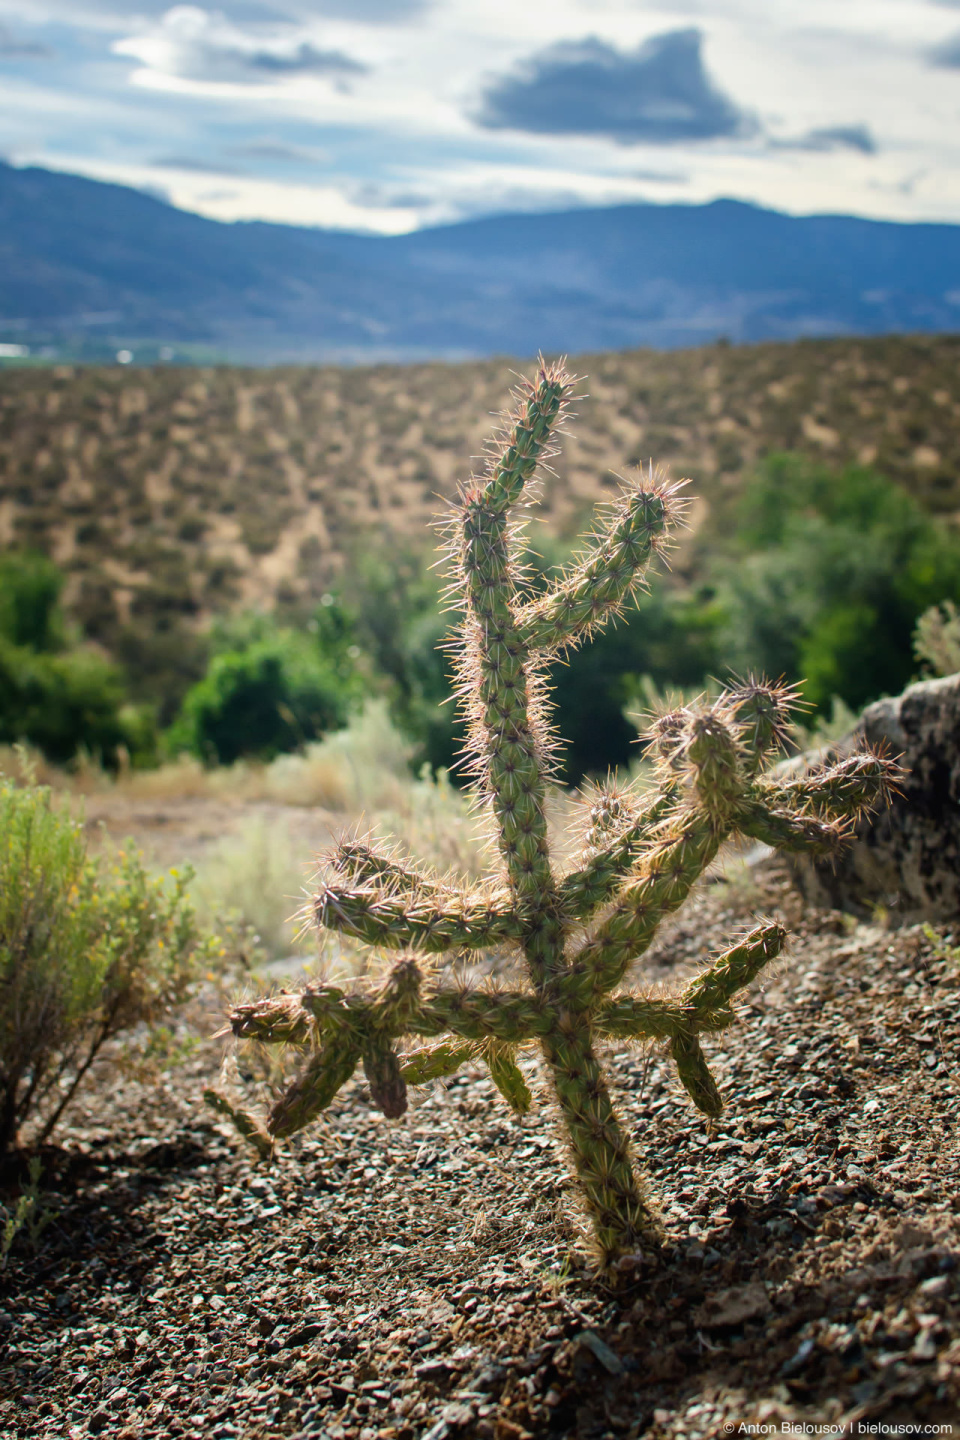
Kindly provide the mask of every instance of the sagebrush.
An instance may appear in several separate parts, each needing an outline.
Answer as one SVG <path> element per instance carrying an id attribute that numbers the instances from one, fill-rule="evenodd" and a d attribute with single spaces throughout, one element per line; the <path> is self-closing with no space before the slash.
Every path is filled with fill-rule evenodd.
<path id="1" fill-rule="evenodd" d="M 475 788 L 495 834 L 500 863 L 481 884 L 469 886 L 400 861 L 388 848 L 346 838 L 335 849 L 312 907 L 318 924 L 379 948 L 403 952 L 373 992 L 320 985 L 233 1009 L 234 1035 L 302 1047 L 307 1062 L 263 1122 L 220 1093 L 207 1098 L 263 1150 L 313 1121 L 362 1063 L 373 1102 L 390 1118 L 405 1112 L 407 1087 L 448 1075 L 467 1060 L 483 1060 L 505 1101 L 522 1113 L 533 1099 L 516 1061 L 520 1048 L 537 1045 L 542 1055 L 601 1263 L 657 1241 L 660 1228 L 611 1100 L 597 1051 L 606 1039 L 664 1041 L 694 1105 L 711 1117 L 722 1104 L 700 1040 L 734 1022 L 733 998 L 782 950 L 786 932 L 772 921 L 737 939 L 677 996 L 622 991 L 625 976 L 730 837 L 739 834 L 783 848 L 830 855 L 843 843 L 851 816 L 883 799 L 897 772 L 890 760 L 868 752 L 790 783 L 762 776 L 763 763 L 787 738 L 792 691 L 754 679 L 729 687 L 711 702 L 667 711 L 651 725 L 658 780 L 645 795 L 607 783 L 593 797 L 579 861 L 564 875 L 551 866 L 544 804 L 555 750 L 543 669 L 621 610 L 680 516 L 677 488 L 653 471 L 627 484 L 578 560 L 547 593 L 530 594 L 518 565 L 517 508 L 562 421 L 571 383 L 562 369 L 542 365 L 535 380 L 524 386 L 483 477 L 464 484 L 448 525 L 454 574 L 449 594 L 464 616 L 451 644 Z M 461 984 L 435 969 L 436 958 L 500 949 L 522 958 L 528 982 L 521 988 Z"/>
<path id="2" fill-rule="evenodd" d="M 139 1024 L 153 1022 L 187 997 L 196 978 L 209 965 L 219 947 L 215 938 L 201 933 L 188 900 L 189 869 L 162 880 L 149 876 L 132 848 L 110 862 L 89 857 L 82 823 L 56 802 L 49 788 L 0 780 L 0 1153 L 16 1142 L 21 1127 L 32 1121 L 34 1143 L 46 1141 L 107 1041 Z"/>

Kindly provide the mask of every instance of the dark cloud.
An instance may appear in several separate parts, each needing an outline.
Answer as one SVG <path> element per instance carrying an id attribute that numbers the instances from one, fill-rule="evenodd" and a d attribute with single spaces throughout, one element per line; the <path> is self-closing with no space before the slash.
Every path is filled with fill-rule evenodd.
<path id="1" fill-rule="evenodd" d="M 864 125 L 853 125 L 812 129 L 796 139 L 771 139 L 771 148 L 823 153 L 843 149 L 853 150 L 865 155 L 874 155 L 877 150 L 876 142 L 869 129 Z"/>
<path id="2" fill-rule="evenodd" d="M 945 68 L 960 68 L 960 33 L 947 38 L 928 52 L 928 58 L 931 64 Z"/>
<path id="3" fill-rule="evenodd" d="M 274 78 L 302 74 L 326 76 L 341 82 L 366 72 L 367 67 L 340 50 L 321 50 L 308 41 L 260 41 L 249 34 L 224 25 L 217 16 L 212 22 L 179 26 L 163 33 L 168 46 L 162 64 L 165 69 L 186 79 L 236 83 L 256 83 Z M 130 53 L 138 53 L 132 44 L 124 47 Z"/>
<path id="4" fill-rule="evenodd" d="M 0 59 L 7 58 L 42 59 L 51 57 L 54 53 L 48 46 L 18 39 L 4 23 L 0 22 Z"/>
<path id="5" fill-rule="evenodd" d="M 653 37 L 633 51 L 621 51 L 596 38 L 560 43 L 531 56 L 516 72 L 495 78 L 485 91 L 476 121 L 487 128 L 507 128 L 542 134 L 603 135 L 624 142 L 672 143 L 737 135 L 754 128 L 744 112 L 717 89 L 704 69 L 701 53 L 702 34 L 698 29 L 684 29 Z"/>
<path id="6" fill-rule="evenodd" d="M 294 50 L 286 52 L 265 49 L 257 51 L 233 51 L 229 58 L 234 61 L 242 60 L 244 66 L 252 70 L 273 74 L 315 73 L 345 76 L 366 73 L 367 67 L 340 51 L 332 50 L 320 50 L 308 42 L 301 42 Z"/>
<path id="7" fill-rule="evenodd" d="M 148 162 L 155 168 L 162 169 L 172 169 L 197 173 L 224 176 L 236 176 L 244 173 L 229 166 L 189 156 L 165 155 Z"/>
<path id="8" fill-rule="evenodd" d="M 226 152 L 232 156 L 254 161 L 304 165 L 313 165 L 329 162 L 330 157 L 328 152 L 314 147 L 301 147 L 278 140 L 265 139 L 247 142 L 229 147 Z"/>

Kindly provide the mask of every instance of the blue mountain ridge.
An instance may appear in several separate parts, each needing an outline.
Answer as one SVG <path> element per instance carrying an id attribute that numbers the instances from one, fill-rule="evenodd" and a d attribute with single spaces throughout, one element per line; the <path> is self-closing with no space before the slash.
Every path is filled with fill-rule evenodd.
<path id="1" fill-rule="evenodd" d="M 246 360 L 402 359 L 695 345 L 723 336 L 738 342 L 830 335 L 960 330 L 960 225 L 876 221 L 844 216 L 794 217 L 729 199 L 702 205 L 641 204 L 550 213 L 497 215 L 390 237 L 253 222 L 220 223 L 183 211 L 138 190 L 67 174 L 0 163 L 0 341 L 32 336 L 203 344 Z"/>

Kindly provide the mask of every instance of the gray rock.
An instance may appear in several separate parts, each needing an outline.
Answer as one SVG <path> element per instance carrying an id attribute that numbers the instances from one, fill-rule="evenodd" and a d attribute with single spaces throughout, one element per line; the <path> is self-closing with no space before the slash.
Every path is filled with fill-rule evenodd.
<path id="1" fill-rule="evenodd" d="M 911 685 L 901 696 L 878 701 L 864 711 L 854 730 L 839 743 L 794 759 L 783 768 L 798 774 L 813 764 L 839 758 L 866 744 L 898 757 L 907 774 L 889 809 L 859 820 L 852 842 L 835 862 L 796 859 L 791 863 L 797 884 L 810 903 L 869 916 L 880 906 L 886 907 L 893 923 L 914 923 L 921 920 L 953 920 L 960 916 L 960 674 Z"/>

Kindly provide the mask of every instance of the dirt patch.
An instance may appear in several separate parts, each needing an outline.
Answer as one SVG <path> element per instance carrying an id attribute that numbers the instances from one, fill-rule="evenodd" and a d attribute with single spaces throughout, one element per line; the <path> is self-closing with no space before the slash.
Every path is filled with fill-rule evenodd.
<path id="1" fill-rule="evenodd" d="M 741 1023 L 716 1045 L 713 1062 L 728 1108 L 708 1131 L 656 1052 L 614 1051 L 608 1058 L 620 1108 L 662 1208 L 669 1241 L 659 1261 L 621 1270 L 614 1286 L 599 1284 L 580 1261 L 565 1168 L 543 1109 L 514 1118 L 477 1070 L 421 1094 L 403 1121 L 385 1121 L 356 1081 L 343 1091 L 320 1124 L 285 1147 L 270 1166 L 257 1165 L 205 1111 L 198 1096 L 219 1065 L 219 1044 L 206 1041 L 192 1058 L 149 1084 L 105 1070 L 43 1161 L 47 1202 L 57 1213 L 34 1252 L 18 1243 L 0 1283 L 0 1432 L 20 1437 L 325 1437 L 329 1440 L 522 1440 L 526 1436 L 717 1436 L 741 1424 L 834 1423 L 948 1423 L 960 1418 L 960 1230 L 955 1124 L 960 1033 L 957 965 L 936 954 L 920 929 L 853 928 L 836 913 L 801 913 L 780 869 L 770 868 L 751 892 L 719 882 L 703 888 L 689 917 L 666 937 L 648 965 L 649 978 L 677 980 L 756 906 L 792 920 L 798 937 L 776 976 L 744 1006 Z M 219 1016 L 195 1016 L 197 1033 L 209 1034 Z M 17 1175 L 4 1177 L 4 1199 L 16 1194 Z"/>

